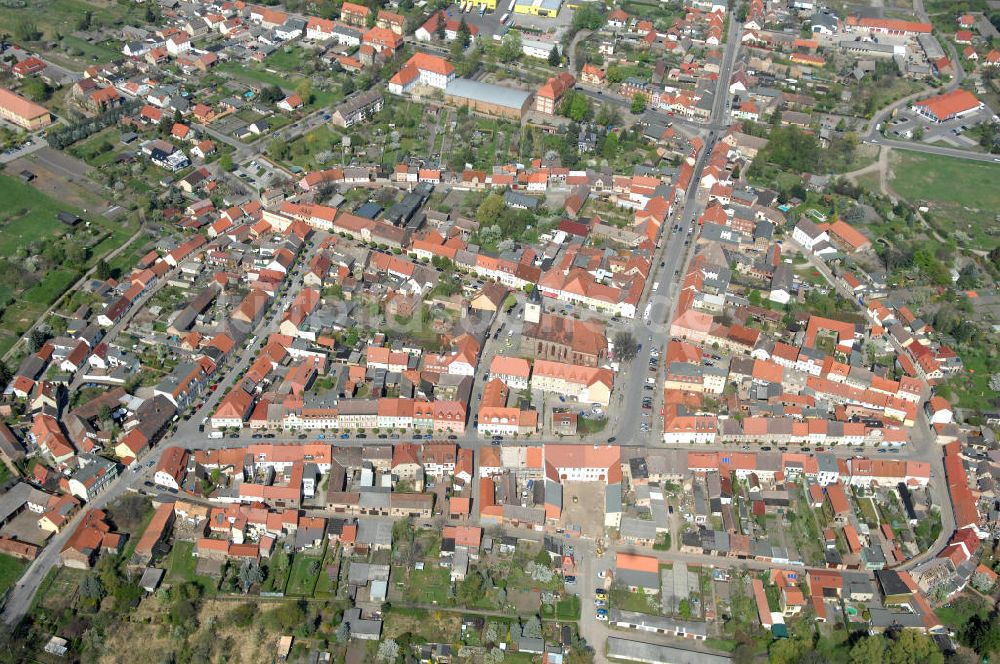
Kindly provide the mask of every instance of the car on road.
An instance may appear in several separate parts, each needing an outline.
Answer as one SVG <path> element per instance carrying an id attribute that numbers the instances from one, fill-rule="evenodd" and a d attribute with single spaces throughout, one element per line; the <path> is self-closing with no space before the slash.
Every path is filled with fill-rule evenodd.
<path id="1" fill-rule="evenodd" d="M 601 609 L 606 608 L 607 604 L 607 602 L 603 599 L 595 599 L 594 603 L 597 608 Z"/>
<path id="2" fill-rule="evenodd" d="M 447 437 L 448 440 L 457 440 L 459 436 L 452 434 Z"/>
<path id="3" fill-rule="evenodd" d="M 367 435 L 363 433 L 361 433 L 356 435 L 356 437 L 360 439 L 366 439 L 367 437 Z"/>
<path id="4" fill-rule="evenodd" d="M 575 584 L 576 580 L 576 576 L 569 575 L 564 578 L 566 584 L 569 585 Z"/>
<path id="5" fill-rule="evenodd" d="M 309 435 L 305 434 L 301 434 L 297 436 L 298 439 L 303 440 L 307 439 Z"/>
<path id="6" fill-rule="evenodd" d="M 597 614 L 596 616 L 598 621 L 608 621 L 608 611 L 602 608 L 597 610 Z"/>
<path id="7" fill-rule="evenodd" d="M 600 587 L 595 589 L 595 597 L 603 599 L 607 599 L 608 594 L 606 589 Z M 598 573 L 599 578 L 604 578 L 605 573 L 602 571 Z"/>
<path id="8" fill-rule="evenodd" d="M 317 439 L 322 440 L 324 440 L 326 437 L 327 436 L 323 433 L 317 434 Z"/>
<path id="9" fill-rule="evenodd" d="M 344 433 L 346 434 L 342 434 L 338 437 L 342 440 L 346 440 L 350 438 L 349 434 L 348 434 Z"/>

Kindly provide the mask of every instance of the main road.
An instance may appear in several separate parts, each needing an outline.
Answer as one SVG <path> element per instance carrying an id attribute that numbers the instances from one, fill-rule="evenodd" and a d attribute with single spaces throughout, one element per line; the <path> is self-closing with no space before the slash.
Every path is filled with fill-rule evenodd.
<path id="1" fill-rule="evenodd" d="M 730 24 L 715 97 L 704 146 L 698 155 L 679 215 L 667 219 L 661 232 L 660 246 L 653 258 L 645 301 L 649 309 L 649 315 L 640 317 L 645 311 L 640 301 L 636 320 L 628 322 L 642 348 L 627 368 L 623 368 L 616 384 L 612 402 L 619 411 L 619 429 L 610 434 L 623 444 L 641 437 L 642 410 L 641 405 L 642 395 L 648 392 L 656 405 L 660 390 L 645 391 L 646 380 L 651 374 L 646 369 L 654 349 L 661 353 L 669 339 L 669 323 L 680 292 L 679 285 L 682 279 L 689 251 L 695 240 L 694 225 L 703 205 L 698 197 L 699 185 L 706 162 L 719 137 L 720 128 L 727 126 L 726 100 L 729 83 L 739 48 L 740 23 L 733 18 Z M 653 420 L 651 433 L 655 436 L 662 427 Z M 680 226 L 676 232 L 672 230 L 675 225 Z"/>

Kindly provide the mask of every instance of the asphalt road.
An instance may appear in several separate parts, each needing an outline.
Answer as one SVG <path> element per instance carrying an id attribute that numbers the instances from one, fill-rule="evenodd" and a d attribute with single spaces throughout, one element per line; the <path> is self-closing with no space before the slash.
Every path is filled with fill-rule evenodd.
<path id="1" fill-rule="evenodd" d="M 934 155 L 958 158 L 974 161 L 1000 163 L 1000 155 L 992 154 L 977 153 L 958 149 L 925 144 L 918 142 L 912 142 L 887 139 L 876 135 L 872 137 L 866 137 L 863 142 L 867 144 L 874 144 L 886 146 L 896 149 L 917 152 Z"/>

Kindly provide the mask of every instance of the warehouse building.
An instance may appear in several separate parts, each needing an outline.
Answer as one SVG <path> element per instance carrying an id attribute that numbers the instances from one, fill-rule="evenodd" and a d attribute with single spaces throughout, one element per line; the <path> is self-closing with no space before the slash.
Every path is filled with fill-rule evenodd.
<path id="1" fill-rule="evenodd" d="M 482 114 L 520 120 L 529 109 L 533 94 L 529 91 L 512 88 L 460 78 L 456 78 L 448 84 L 445 90 L 445 102 L 458 106 L 468 105 L 471 110 Z"/>

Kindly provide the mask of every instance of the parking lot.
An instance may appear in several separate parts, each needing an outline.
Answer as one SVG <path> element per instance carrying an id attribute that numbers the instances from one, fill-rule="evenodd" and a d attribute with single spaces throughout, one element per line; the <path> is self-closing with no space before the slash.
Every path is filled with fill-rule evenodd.
<path id="1" fill-rule="evenodd" d="M 560 520 L 560 527 L 578 529 L 582 536 L 596 539 L 602 536 L 604 532 L 603 516 L 605 511 L 605 494 L 606 482 L 578 482 L 568 481 L 563 483 L 563 508 Z"/>
<path id="2" fill-rule="evenodd" d="M 939 144 L 962 149 L 972 148 L 978 144 L 978 139 L 969 135 L 969 131 L 981 123 L 996 121 L 994 113 L 989 107 L 985 107 L 974 113 L 938 124 L 932 123 L 925 118 L 908 110 L 902 110 L 885 126 L 885 132 L 888 137 L 909 140 L 918 140 L 930 144 Z"/>
<path id="3" fill-rule="evenodd" d="M 480 38 L 488 41 L 494 39 L 494 35 L 503 34 L 501 27 L 500 20 L 504 15 L 509 14 L 506 28 L 520 28 L 547 33 L 553 33 L 558 37 L 567 30 L 572 21 L 573 11 L 564 3 L 556 17 L 551 18 L 534 16 L 522 14 L 516 14 L 509 8 L 511 4 L 510 0 L 498 0 L 496 11 L 489 11 L 481 15 L 479 10 L 474 9 L 462 14 L 457 3 L 448 7 L 447 11 L 450 19 L 458 20 L 459 16 L 464 17 L 467 24 L 475 26 L 479 31 Z"/>

